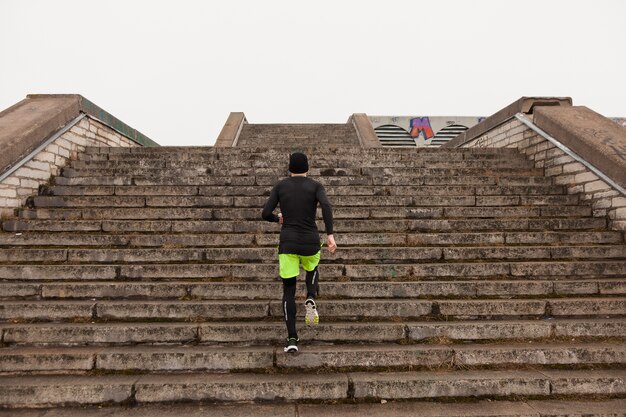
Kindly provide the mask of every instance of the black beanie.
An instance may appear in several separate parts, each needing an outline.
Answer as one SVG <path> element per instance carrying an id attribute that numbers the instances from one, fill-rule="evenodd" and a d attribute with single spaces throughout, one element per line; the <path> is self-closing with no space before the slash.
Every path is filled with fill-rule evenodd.
<path id="1" fill-rule="evenodd" d="M 289 172 L 296 174 L 300 174 L 308 172 L 309 169 L 307 156 L 305 154 L 297 152 L 299 153 L 294 153 L 290 155 L 289 164 Z"/>

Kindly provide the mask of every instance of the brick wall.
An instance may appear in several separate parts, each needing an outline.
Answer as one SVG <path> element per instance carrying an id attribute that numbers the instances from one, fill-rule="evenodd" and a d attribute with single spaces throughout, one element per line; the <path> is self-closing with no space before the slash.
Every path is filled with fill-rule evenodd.
<path id="1" fill-rule="evenodd" d="M 10 175 L 0 183 L 0 217 L 13 216 L 15 209 L 23 205 L 28 197 L 38 193 L 39 186 L 48 182 L 52 176 L 57 175 L 60 169 L 71 159 L 75 159 L 78 153 L 82 152 L 86 146 L 130 147 L 139 145 L 100 122 L 87 116 Z"/>
<path id="2" fill-rule="evenodd" d="M 598 177 L 586 167 L 518 120 L 513 119 L 462 145 L 462 147 L 483 147 L 487 148 L 502 147 L 516 148 L 534 162 L 536 167 L 545 169 L 545 175 L 554 177 L 555 184 L 566 185 L 569 194 L 580 194 L 581 199 L 588 201 L 592 205 L 594 217 L 607 217 L 611 228 L 622 231 L 626 230 L 626 197 Z"/>

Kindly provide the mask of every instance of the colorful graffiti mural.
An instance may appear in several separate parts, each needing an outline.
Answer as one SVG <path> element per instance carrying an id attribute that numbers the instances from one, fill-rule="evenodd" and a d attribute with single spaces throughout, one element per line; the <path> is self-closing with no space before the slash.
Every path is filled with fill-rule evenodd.
<path id="1" fill-rule="evenodd" d="M 383 146 L 401 146 L 412 147 L 419 146 L 439 146 L 455 137 L 464 131 L 480 122 L 485 117 L 455 117 L 411 116 L 370 116 L 370 120 L 378 137 Z"/>
<path id="2" fill-rule="evenodd" d="M 612 120 L 619 124 L 621 126 L 626 128 L 626 118 L 612 118 Z"/>
<path id="3" fill-rule="evenodd" d="M 410 136 L 413 138 L 417 138 L 421 134 L 423 134 L 424 139 L 428 139 L 433 138 L 434 134 L 431 126 L 429 117 L 416 117 L 411 119 L 410 120 Z"/>

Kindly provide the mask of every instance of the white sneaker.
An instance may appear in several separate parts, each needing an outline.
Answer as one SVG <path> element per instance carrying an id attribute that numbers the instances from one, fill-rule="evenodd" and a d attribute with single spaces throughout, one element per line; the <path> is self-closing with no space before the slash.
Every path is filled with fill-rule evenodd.
<path id="1" fill-rule="evenodd" d="M 319 324 L 319 316 L 317 310 L 315 301 L 311 297 L 305 301 L 305 307 L 306 311 L 305 316 L 305 324 L 310 325 L 315 325 Z"/>

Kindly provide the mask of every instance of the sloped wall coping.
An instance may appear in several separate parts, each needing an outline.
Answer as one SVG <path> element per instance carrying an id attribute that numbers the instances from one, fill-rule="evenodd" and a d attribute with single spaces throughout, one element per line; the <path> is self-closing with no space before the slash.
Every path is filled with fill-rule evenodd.
<path id="1" fill-rule="evenodd" d="M 564 107 L 572 106 L 572 99 L 569 97 L 522 97 L 476 125 L 472 127 L 441 147 L 460 147 L 467 143 L 472 141 L 511 119 L 518 113 L 530 114 L 533 113 L 536 107 L 545 106 L 553 106 Z"/>
<path id="2" fill-rule="evenodd" d="M 132 128 L 82 96 L 77 94 L 30 94 L 25 99 L 6 109 L 0 113 L 0 165 L 0 173 L 4 172 L 39 146 L 49 137 L 82 113 L 86 114 L 111 128 L 132 141 L 142 146 L 159 146 L 158 144 L 137 130 Z"/>
<path id="3" fill-rule="evenodd" d="M 577 106 L 573 107 L 543 107 L 535 110 L 533 123 L 576 153 L 583 159 L 593 165 L 622 187 L 626 189 L 626 128 L 622 127 L 605 117 L 584 106 Z"/>

